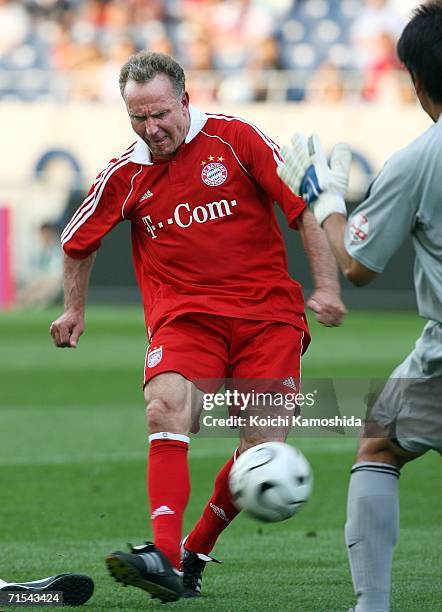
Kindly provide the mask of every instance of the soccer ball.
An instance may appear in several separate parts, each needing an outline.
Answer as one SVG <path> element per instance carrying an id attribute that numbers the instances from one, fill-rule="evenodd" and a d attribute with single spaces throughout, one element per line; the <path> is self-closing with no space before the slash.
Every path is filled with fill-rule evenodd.
<path id="1" fill-rule="evenodd" d="M 298 512 L 307 501 L 311 493 L 313 485 L 313 476 L 311 466 L 299 450 L 287 444 L 280 442 L 267 442 L 252 447 L 239 456 L 232 468 L 229 475 L 229 486 L 235 505 L 256 519 L 266 522 L 276 522 L 286 520 Z"/>

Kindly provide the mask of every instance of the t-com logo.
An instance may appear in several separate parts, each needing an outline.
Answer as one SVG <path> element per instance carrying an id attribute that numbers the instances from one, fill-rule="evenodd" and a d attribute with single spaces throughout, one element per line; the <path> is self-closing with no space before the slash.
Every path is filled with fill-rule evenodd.
<path id="1" fill-rule="evenodd" d="M 174 210 L 172 216 L 165 221 L 153 221 L 150 215 L 143 217 L 142 220 L 146 227 L 147 231 L 153 239 L 157 238 L 158 231 L 170 225 L 176 225 L 181 228 L 186 229 L 190 227 L 193 223 L 202 224 L 217 219 L 232 215 L 232 208 L 237 206 L 237 200 L 228 201 L 222 198 L 222 200 L 208 203 L 204 205 L 199 205 L 191 209 L 189 203 L 182 203 L 177 205 Z"/>

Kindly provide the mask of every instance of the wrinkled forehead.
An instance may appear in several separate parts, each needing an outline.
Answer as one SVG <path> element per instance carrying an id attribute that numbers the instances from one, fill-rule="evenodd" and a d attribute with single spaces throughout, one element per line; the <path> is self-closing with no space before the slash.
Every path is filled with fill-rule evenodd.
<path id="1" fill-rule="evenodd" d="M 170 107 L 177 104 L 178 101 L 172 80 L 166 75 L 159 74 L 152 79 L 146 82 L 139 82 L 132 80 L 128 81 L 125 88 L 124 97 L 128 109 L 164 106 Z"/>

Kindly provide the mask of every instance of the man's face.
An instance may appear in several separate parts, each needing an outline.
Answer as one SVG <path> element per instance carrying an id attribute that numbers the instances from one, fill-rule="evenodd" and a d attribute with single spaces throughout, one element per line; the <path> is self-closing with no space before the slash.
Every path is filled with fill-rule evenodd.
<path id="1" fill-rule="evenodd" d="M 188 94 L 184 93 L 178 100 L 171 80 L 167 75 L 159 74 L 146 83 L 139 83 L 131 80 L 127 82 L 124 93 L 124 98 L 133 129 L 137 134 L 148 146 L 154 158 L 167 158 L 173 155 L 184 141 L 190 126 L 189 105 Z"/>

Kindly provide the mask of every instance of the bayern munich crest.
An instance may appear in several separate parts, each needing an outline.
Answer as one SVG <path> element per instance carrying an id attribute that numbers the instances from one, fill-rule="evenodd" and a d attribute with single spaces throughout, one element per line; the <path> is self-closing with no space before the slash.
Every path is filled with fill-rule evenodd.
<path id="1" fill-rule="evenodd" d="M 162 346 L 160 347 L 155 349 L 148 354 L 147 359 L 147 364 L 148 368 L 152 368 L 159 364 L 161 362 L 162 358 Z"/>
<path id="2" fill-rule="evenodd" d="M 222 163 L 218 162 L 212 162 L 214 163 L 209 163 L 203 167 L 201 177 L 204 183 L 210 186 L 218 186 L 222 184 L 226 181 L 228 174 L 227 169 Z"/>

